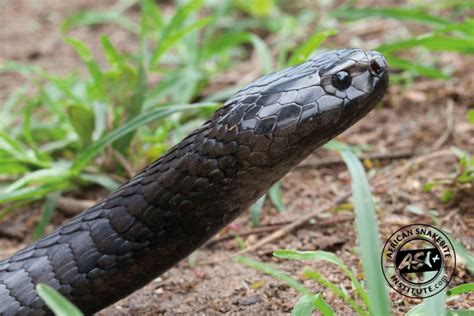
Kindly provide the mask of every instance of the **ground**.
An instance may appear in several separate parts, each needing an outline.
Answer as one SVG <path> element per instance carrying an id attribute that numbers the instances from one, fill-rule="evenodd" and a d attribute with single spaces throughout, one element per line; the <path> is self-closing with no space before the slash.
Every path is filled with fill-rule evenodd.
<path id="1" fill-rule="evenodd" d="M 275 249 L 324 250 L 332 251 L 361 278 L 363 271 L 356 252 L 356 234 L 349 204 L 345 203 L 336 210 L 327 207 L 350 188 L 350 176 L 336 154 L 326 150 L 318 150 L 282 180 L 283 198 L 287 209 L 279 214 L 268 202 L 264 208 L 261 228 L 252 230 L 249 213 L 245 213 L 209 243 L 193 254 L 192 260 L 184 261 L 144 288 L 101 312 L 100 315 L 211 314 L 233 313 L 254 314 L 280 314 L 289 313 L 298 300 L 297 292 L 278 281 L 235 262 L 232 257 L 241 249 L 235 238 L 225 238 L 232 234 L 240 234 L 250 247 L 272 232 L 299 220 L 311 212 L 320 212 L 315 220 L 306 222 L 276 240 L 267 243 L 245 255 L 270 263 L 299 278 L 309 288 L 315 292 L 323 290 L 314 281 L 302 279 L 301 272 L 304 266 L 312 267 L 337 284 L 342 284 L 351 292 L 351 285 L 340 270 L 326 262 L 301 262 L 275 259 L 271 254 Z M 457 192 L 456 198 L 448 204 L 441 203 L 436 193 L 423 192 L 423 184 L 434 179 L 448 179 L 458 172 L 458 162 L 449 149 L 452 145 L 474 153 L 474 128 L 467 120 L 467 109 L 474 104 L 474 60 L 454 54 L 441 54 L 441 61 L 450 64 L 454 72 L 450 80 L 417 79 L 407 86 L 392 85 L 383 103 L 359 123 L 338 139 L 350 144 L 369 144 L 374 153 L 381 154 L 385 159 L 366 159 L 364 163 L 370 174 L 372 189 L 377 207 L 381 242 L 400 226 L 416 222 L 435 224 L 451 234 L 472 254 L 474 242 L 474 190 L 472 186 Z M 53 0 L 37 2 L 25 0 L 7 0 L 0 3 L 0 62 L 10 60 L 41 65 L 49 71 L 63 74 L 82 65 L 72 49 L 64 43 L 58 28 L 63 18 L 80 9 L 112 6 L 116 2 L 83 0 L 71 2 Z M 31 242 L 31 232 L 39 213 L 40 202 L 0 222 L 0 260 Z M 137 42 L 125 32 L 110 26 L 75 29 L 71 35 L 87 42 L 99 56 L 98 34 L 107 33 L 121 49 L 131 49 Z M 390 294 L 395 314 L 401 314 L 420 301 L 403 297 L 392 291 Z M 21 77 L 14 75 L 2 75 L 0 90 L 3 96 L 21 82 Z M 450 286 L 474 281 L 461 261 Z M 327 291 L 323 291 L 325 299 L 342 314 L 352 312 L 345 303 Z M 450 308 L 474 308 L 474 294 L 448 302 Z M 342 46 L 353 33 L 364 34 L 364 28 L 341 31 L 332 44 Z M 60 213 L 48 230 L 68 219 Z M 397 26 L 388 24 L 388 29 L 381 30 L 389 36 Z M 367 34 L 367 46 L 371 39 L 371 34 Z M 376 22 L 371 28 L 377 30 Z M 252 68 L 251 64 L 241 69 Z"/>

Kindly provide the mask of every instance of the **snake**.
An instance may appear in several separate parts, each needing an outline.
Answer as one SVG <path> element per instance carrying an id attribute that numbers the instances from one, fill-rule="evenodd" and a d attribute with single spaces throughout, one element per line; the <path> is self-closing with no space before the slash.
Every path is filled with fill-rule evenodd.
<path id="1" fill-rule="evenodd" d="M 92 314 L 125 297 L 150 282 L 185 258 L 216 234 L 267 192 L 270 187 L 315 150 L 347 129 L 366 115 L 381 101 L 388 87 L 388 64 L 380 52 L 351 48 L 328 51 L 316 54 L 299 64 L 263 76 L 239 91 L 214 113 L 211 118 L 163 155 L 105 198 L 44 237 L 0 262 L 0 315 L 49 315 L 53 313 L 38 294 L 36 288 L 39 283 L 47 284 L 62 294 L 86 314 Z"/>

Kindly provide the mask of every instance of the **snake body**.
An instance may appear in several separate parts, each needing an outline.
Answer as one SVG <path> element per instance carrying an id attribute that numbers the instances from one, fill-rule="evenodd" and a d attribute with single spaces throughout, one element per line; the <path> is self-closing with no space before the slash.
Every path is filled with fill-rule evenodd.
<path id="1" fill-rule="evenodd" d="M 345 130 L 365 115 L 381 100 L 388 86 L 387 63 L 378 52 L 356 49 L 343 49 L 319 54 L 300 64 L 262 77 L 240 91 L 215 112 L 213 117 L 175 146 L 165 155 L 150 165 L 103 200 L 37 242 L 0 262 L 0 315 L 45 315 L 51 313 L 35 290 L 37 283 L 46 283 L 60 292 L 87 314 L 95 312 L 117 301 L 143 286 L 187 256 L 250 206 L 273 184 L 317 148 Z"/>

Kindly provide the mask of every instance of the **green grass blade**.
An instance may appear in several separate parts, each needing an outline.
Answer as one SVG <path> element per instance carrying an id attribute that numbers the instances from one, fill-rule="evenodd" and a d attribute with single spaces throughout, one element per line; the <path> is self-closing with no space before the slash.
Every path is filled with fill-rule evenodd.
<path id="1" fill-rule="evenodd" d="M 57 202 L 61 195 L 60 191 L 55 192 L 47 195 L 45 204 L 43 205 L 42 214 L 39 221 L 35 227 L 33 236 L 33 240 L 38 240 L 43 234 L 46 227 L 50 222 L 55 210 Z"/>
<path id="2" fill-rule="evenodd" d="M 392 68 L 396 68 L 404 70 L 411 71 L 419 75 L 437 79 L 447 79 L 450 77 L 441 71 L 431 67 L 421 65 L 408 60 L 396 57 L 390 54 L 386 54 L 385 56 L 388 62 Z"/>
<path id="3" fill-rule="evenodd" d="M 83 173 L 79 175 L 79 179 L 86 182 L 90 183 L 94 183 L 99 185 L 105 188 L 110 191 L 117 189 L 120 185 L 117 181 L 110 177 L 106 175 L 100 174 L 91 174 Z"/>
<path id="4" fill-rule="evenodd" d="M 305 268 L 304 275 L 314 280 L 324 287 L 328 289 L 341 299 L 346 303 L 352 307 L 357 314 L 365 316 L 370 315 L 365 311 L 364 311 L 363 307 L 359 305 L 350 297 L 339 288 L 331 282 L 325 278 L 319 273 Z"/>
<path id="5" fill-rule="evenodd" d="M 37 293 L 43 300 L 48 307 L 53 311 L 55 315 L 60 316 L 81 316 L 84 314 L 61 294 L 57 291 L 48 285 L 41 283 L 36 286 Z"/>
<path id="6" fill-rule="evenodd" d="M 252 227 L 258 227 L 260 223 L 261 214 L 266 197 L 266 195 L 265 195 L 261 197 L 252 205 L 251 210 L 251 215 Z"/>
<path id="7" fill-rule="evenodd" d="M 77 135 L 80 140 L 83 147 L 86 147 L 90 145 L 92 141 L 92 135 L 94 131 L 95 127 L 95 121 L 94 112 L 89 108 L 83 105 L 79 104 L 73 104 L 67 108 L 67 112 L 69 120 Z"/>
<path id="8" fill-rule="evenodd" d="M 226 51 L 231 48 L 239 45 L 243 43 L 251 42 L 251 34 L 246 32 L 225 32 L 221 34 L 216 38 L 212 38 L 206 46 L 203 55 L 203 59 L 205 60 Z M 255 49 L 256 47 L 255 43 L 254 45 Z"/>
<path id="9" fill-rule="evenodd" d="M 380 254 L 381 248 L 377 228 L 377 222 L 375 208 L 370 190 L 370 188 L 364 168 L 356 156 L 351 151 L 342 151 L 341 155 L 349 170 L 352 180 L 352 189 L 355 206 L 355 219 L 358 236 L 359 246 L 361 252 L 364 272 L 369 293 L 369 298 L 371 305 L 371 312 L 376 315 L 390 315 L 391 307 L 384 278 L 380 264 Z"/>
<path id="10" fill-rule="evenodd" d="M 313 304 L 316 309 L 320 311 L 322 315 L 327 316 L 331 316 L 336 315 L 335 311 L 333 309 L 330 305 L 326 303 L 324 299 L 320 293 L 313 295 Z"/>
<path id="11" fill-rule="evenodd" d="M 279 181 L 278 181 L 269 189 L 268 194 L 272 203 L 277 210 L 279 212 L 283 212 L 285 209 L 284 202 L 283 204 L 281 193 L 281 186 Z"/>
<path id="12" fill-rule="evenodd" d="M 2 190 L 1 189 L 0 193 L 12 193 L 28 185 L 33 183 L 38 184 L 42 184 L 57 183 L 62 181 L 66 181 L 71 178 L 72 174 L 67 166 L 56 166 L 46 169 L 41 169 L 31 172 L 27 174 L 21 178 L 10 184 Z"/>
<path id="13" fill-rule="evenodd" d="M 87 66 L 89 73 L 91 77 L 94 82 L 94 88 L 102 98 L 105 94 L 103 90 L 103 75 L 101 70 L 99 66 L 96 61 L 95 61 L 91 51 L 89 49 L 84 43 L 78 40 L 72 38 L 68 38 L 64 41 L 69 44 L 74 48 L 76 52 Z M 70 89 L 69 85 L 66 89 Z"/>
<path id="14" fill-rule="evenodd" d="M 281 271 L 274 268 L 267 264 L 241 256 L 236 257 L 236 261 L 240 263 L 272 276 L 277 279 L 285 283 L 300 293 L 307 296 L 316 298 L 313 301 L 313 305 L 320 310 L 323 315 L 335 315 L 335 314 L 331 307 L 321 298 L 314 295 L 301 283 L 297 280 L 291 276 Z"/>
<path id="15" fill-rule="evenodd" d="M 211 18 L 205 18 L 197 21 L 188 26 L 184 26 L 187 19 L 203 5 L 204 0 L 191 0 L 177 9 L 175 14 L 167 25 L 163 29 L 159 40 L 154 52 L 153 52 L 150 63 L 152 67 L 155 67 L 158 63 L 162 55 L 177 41 L 187 35 L 194 30 L 204 26 L 211 21 Z"/>
<path id="16" fill-rule="evenodd" d="M 320 31 L 313 33 L 313 35 L 296 49 L 288 62 L 288 67 L 302 62 L 306 60 L 316 49 L 320 47 L 320 44 L 324 41 L 329 37 L 337 34 L 339 32 L 335 29 Z"/>
<path id="17" fill-rule="evenodd" d="M 74 14 L 65 19 L 65 20 L 61 26 L 61 32 L 66 33 L 73 28 L 79 26 L 87 26 L 101 24 L 114 24 L 128 31 L 135 33 L 139 33 L 139 27 L 133 22 L 124 16 L 122 13 L 114 11 L 82 11 Z"/>
<path id="18" fill-rule="evenodd" d="M 48 184 L 30 187 L 23 188 L 12 192 L 5 192 L 7 193 L 0 192 L 0 204 L 4 203 L 20 201 L 27 200 L 35 200 L 40 199 L 44 197 L 48 194 L 52 192 L 63 190 L 68 190 L 74 187 L 73 185 L 68 182 L 64 181 L 55 182 Z"/>
<path id="19" fill-rule="evenodd" d="M 320 293 L 311 296 L 305 295 L 301 296 L 298 302 L 293 309 L 290 316 L 311 316 L 314 309 L 318 310 L 324 315 L 335 315 L 335 314 L 331 306 L 326 303 Z"/>
<path id="20" fill-rule="evenodd" d="M 125 64 L 125 58 L 121 55 L 110 41 L 109 37 L 103 34 L 100 38 L 105 57 L 106 57 L 108 64 L 112 67 L 118 68 L 122 68 Z"/>
<path id="21" fill-rule="evenodd" d="M 294 307 L 291 313 L 291 316 L 312 316 L 312 314 L 314 307 L 313 302 L 313 298 L 310 296 L 305 295 L 301 296 L 297 303 Z"/>
<path id="22" fill-rule="evenodd" d="M 467 284 L 462 284 L 453 288 L 447 291 L 447 295 L 450 296 L 460 295 L 463 294 L 471 292 L 474 292 L 474 283 L 465 283 Z"/>
<path id="23" fill-rule="evenodd" d="M 189 109 L 193 109 L 205 107 L 213 107 L 217 105 L 214 103 L 195 103 L 197 104 L 175 105 L 164 106 L 146 113 L 142 113 L 102 138 L 79 154 L 74 161 L 71 168 L 71 172 L 78 174 L 86 165 L 108 145 L 140 127 L 145 125 L 151 122 L 165 117 L 177 112 Z"/>
<path id="24" fill-rule="evenodd" d="M 153 0 L 145 0 L 141 2 L 141 10 L 142 10 L 141 14 L 146 14 L 147 16 L 146 20 L 148 25 L 149 24 L 150 24 L 149 28 L 150 27 L 152 31 L 157 31 L 161 30 L 164 25 L 165 22 L 162 14 L 161 13 L 159 6 L 155 4 Z"/>
<path id="25" fill-rule="evenodd" d="M 276 6 L 276 0 L 234 0 L 233 3 L 242 10 L 251 15 L 257 17 L 268 17 L 275 8 Z"/>
<path id="26" fill-rule="evenodd" d="M 472 309 L 468 310 L 464 310 L 458 309 L 460 310 L 447 310 L 447 316 L 474 316 L 474 311 Z"/>
<path id="27" fill-rule="evenodd" d="M 208 24 L 211 20 L 211 16 L 206 18 L 203 18 L 183 28 L 180 28 L 180 31 L 175 32 L 160 43 L 157 48 L 154 52 L 151 59 L 151 64 L 156 67 L 156 65 L 163 54 L 172 47 L 175 43 L 191 33 L 192 32 L 201 28 Z"/>
<path id="28" fill-rule="evenodd" d="M 446 234 L 453 245 L 455 251 L 457 255 L 461 257 L 465 264 L 467 269 L 471 275 L 474 275 L 474 259 L 470 252 L 466 250 L 467 249 L 450 234 L 446 232 L 443 232 Z"/>
<path id="29" fill-rule="evenodd" d="M 425 315 L 431 315 L 444 316 L 446 315 L 445 304 L 446 293 L 445 289 L 433 296 L 424 299 L 422 304 Z"/>
<path id="30" fill-rule="evenodd" d="M 269 265 L 243 256 L 236 257 L 236 261 L 242 264 L 255 269 L 264 273 L 270 275 L 283 282 L 287 284 L 291 287 L 296 290 L 301 294 L 311 296 L 312 294 L 304 285 L 297 280 L 291 276 L 281 271 L 276 269 Z"/>
<path id="31" fill-rule="evenodd" d="M 473 39 L 458 38 L 450 36 L 430 34 L 426 34 L 419 37 L 402 40 L 387 44 L 383 44 L 375 49 L 384 54 L 390 53 L 395 51 L 404 50 L 415 47 L 423 47 L 431 51 L 452 51 L 467 54 L 474 54 L 474 50 Z"/>
<path id="32" fill-rule="evenodd" d="M 369 298 L 361 283 L 357 279 L 355 276 L 343 262 L 343 261 L 334 254 L 329 252 L 323 251 L 308 251 L 286 250 L 278 250 L 273 253 L 273 255 L 279 258 L 291 259 L 302 260 L 321 260 L 326 261 L 332 263 L 336 265 L 344 272 L 347 277 L 349 277 L 356 290 L 366 306 L 369 311 L 371 310 L 371 305 L 369 301 Z"/>
<path id="33" fill-rule="evenodd" d="M 128 114 L 127 117 L 127 121 L 130 121 L 141 113 L 144 104 L 145 96 L 147 88 L 147 77 L 146 72 L 143 66 L 139 64 L 138 77 L 137 83 L 134 90 L 133 97 L 127 110 Z M 114 142 L 114 147 L 122 153 L 127 152 L 135 134 L 135 130 L 134 130 Z"/>
<path id="34" fill-rule="evenodd" d="M 273 68 L 273 61 L 271 53 L 269 48 L 265 41 L 262 40 L 259 36 L 252 34 L 250 36 L 250 40 L 252 43 L 255 49 L 261 63 L 262 63 L 263 69 L 265 74 L 267 74 L 271 72 Z"/>
<path id="35" fill-rule="evenodd" d="M 11 137 L 4 131 L 0 131 L 0 149 L 6 152 L 14 158 L 17 162 L 21 162 L 26 164 L 30 164 L 34 166 L 46 168 L 51 165 L 49 161 L 43 161 L 39 159 L 33 150 L 26 148 L 23 144 Z"/>
<path id="36" fill-rule="evenodd" d="M 360 9 L 345 7 L 331 12 L 332 16 L 343 18 L 349 20 L 354 20 L 377 17 L 378 18 L 391 18 L 399 20 L 404 20 L 434 26 L 436 27 L 449 25 L 450 22 L 441 18 L 430 15 L 423 12 L 417 11 L 412 8 L 408 9 L 392 7 L 393 8 L 366 8 Z"/>

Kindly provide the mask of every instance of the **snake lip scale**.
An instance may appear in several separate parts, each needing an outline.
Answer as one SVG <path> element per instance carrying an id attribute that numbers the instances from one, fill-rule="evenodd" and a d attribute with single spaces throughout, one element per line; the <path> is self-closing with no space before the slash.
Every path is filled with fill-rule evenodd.
<path id="1" fill-rule="evenodd" d="M 339 134 L 363 117 L 381 100 L 388 86 L 388 66 L 381 53 L 357 49 L 340 49 L 319 54 L 298 65 L 281 70 L 258 79 L 234 95 L 205 123 L 169 151 L 107 197 L 35 243 L 0 262 L 0 315 L 47 315 L 51 313 L 35 290 L 37 283 L 46 283 L 60 292 L 87 314 L 94 313 L 139 289 L 186 257 L 256 201 L 275 182 L 287 173 L 314 150 Z"/>

